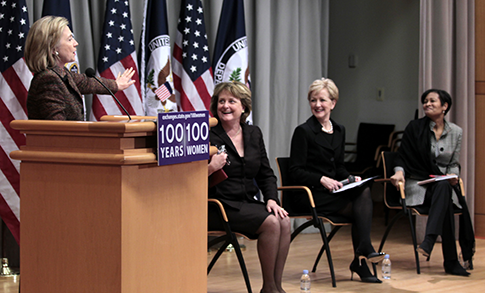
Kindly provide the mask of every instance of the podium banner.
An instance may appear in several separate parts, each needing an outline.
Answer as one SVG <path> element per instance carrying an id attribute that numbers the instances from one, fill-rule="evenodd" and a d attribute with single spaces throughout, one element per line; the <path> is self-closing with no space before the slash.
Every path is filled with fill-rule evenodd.
<path id="1" fill-rule="evenodd" d="M 158 113 L 157 120 L 157 154 L 159 166 L 189 162 L 209 159 L 209 111 L 190 111 L 192 112 L 164 113 Z"/>

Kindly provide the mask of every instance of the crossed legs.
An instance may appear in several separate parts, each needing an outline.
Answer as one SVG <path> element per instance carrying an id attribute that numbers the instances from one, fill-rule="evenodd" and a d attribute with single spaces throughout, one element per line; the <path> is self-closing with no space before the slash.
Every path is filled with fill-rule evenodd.
<path id="1" fill-rule="evenodd" d="M 273 215 L 268 216 L 260 227 L 257 232 L 258 238 L 257 248 L 261 266 L 263 278 L 263 284 L 261 292 L 268 293 L 283 293 L 285 292 L 282 287 L 282 278 L 284 266 L 286 261 L 289 249 L 291 234 L 290 220 L 289 217 L 282 219 Z"/>
<path id="2" fill-rule="evenodd" d="M 424 204 L 430 205 L 426 230 L 426 234 L 423 243 L 419 246 L 418 251 L 427 256 L 429 256 L 432 250 L 438 235 L 442 235 L 442 250 L 443 254 L 445 271 L 450 274 L 467 276 L 468 274 L 459 264 L 457 256 L 457 252 L 455 236 L 455 231 L 454 216 L 452 198 L 452 188 L 448 181 L 440 181 L 429 187 L 426 192 Z"/>

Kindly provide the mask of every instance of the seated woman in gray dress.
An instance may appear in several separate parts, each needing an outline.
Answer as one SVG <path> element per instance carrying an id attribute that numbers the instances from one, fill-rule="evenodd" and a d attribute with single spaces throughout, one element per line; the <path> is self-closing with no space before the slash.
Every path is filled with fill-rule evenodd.
<path id="1" fill-rule="evenodd" d="M 421 97 L 425 117 L 411 121 L 405 129 L 399 150 L 399 156 L 395 163 L 395 173 L 390 179 L 396 187 L 400 181 L 405 184 L 406 196 L 406 204 L 410 206 L 424 205 L 429 207 L 429 213 L 424 240 L 417 249 L 422 255 L 429 256 L 439 234 L 442 238 L 442 248 L 445 272 L 454 275 L 468 276 L 469 274 L 458 262 L 455 236 L 454 213 L 454 205 L 461 207 L 463 212 L 460 218 L 460 242 L 464 260 L 471 261 L 474 251 L 474 234 L 466 203 L 457 185 L 458 179 L 454 178 L 424 185 L 417 185 L 418 181 L 437 175 L 459 175 L 460 171 L 459 159 L 462 139 L 462 129 L 444 118 L 450 109 L 452 104 L 451 96 L 445 91 L 437 89 L 430 89 L 423 93 Z"/>

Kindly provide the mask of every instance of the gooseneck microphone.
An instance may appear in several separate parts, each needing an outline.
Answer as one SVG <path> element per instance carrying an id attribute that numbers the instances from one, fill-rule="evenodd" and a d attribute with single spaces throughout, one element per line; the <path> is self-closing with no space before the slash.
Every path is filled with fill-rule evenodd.
<path id="1" fill-rule="evenodd" d="M 343 186 L 347 185 L 347 184 L 355 182 L 355 177 L 352 175 L 348 175 L 350 176 L 346 179 L 341 181 L 338 181 L 343 184 Z"/>
<path id="2" fill-rule="evenodd" d="M 122 109 L 128 117 L 129 119 L 130 121 L 131 119 L 131 117 L 128 112 L 116 97 L 108 87 L 99 79 L 97 77 L 95 73 L 95 70 L 91 68 L 87 68 L 85 71 L 86 76 L 91 77 L 89 78 L 94 78 L 107 90 L 117 103 Z"/>

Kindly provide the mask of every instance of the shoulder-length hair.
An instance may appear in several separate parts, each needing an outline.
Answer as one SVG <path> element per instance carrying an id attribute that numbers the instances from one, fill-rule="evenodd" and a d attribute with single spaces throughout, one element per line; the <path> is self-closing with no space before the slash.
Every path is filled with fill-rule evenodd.
<path id="1" fill-rule="evenodd" d="M 241 123 L 245 123 L 246 120 L 250 113 L 252 109 L 251 92 L 248 87 L 244 84 L 238 81 L 233 81 L 229 82 L 224 82 L 220 83 L 215 87 L 213 95 L 211 99 L 210 106 L 210 111 L 215 118 L 219 119 L 217 113 L 217 109 L 219 96 L 221 92 L 226 91 L 232 95 L 240 100 L 244 108 L 244 111 L 241 116 L 240 121 Z"/>
<path id="2" fill-rule="evenodd" d="M 57 57 L 54 52 L 55 47 L 58 45 L 64 29 L 69 23 L 67 19 L 63 17 L 53 16 L 45 16 L 35 22 L 31 27 L 27 36 L 24 55 L 27 66 L 31 72 L 36 73 L 46 70 L 48 68 L 54 67 L 57 63 Z"/>

